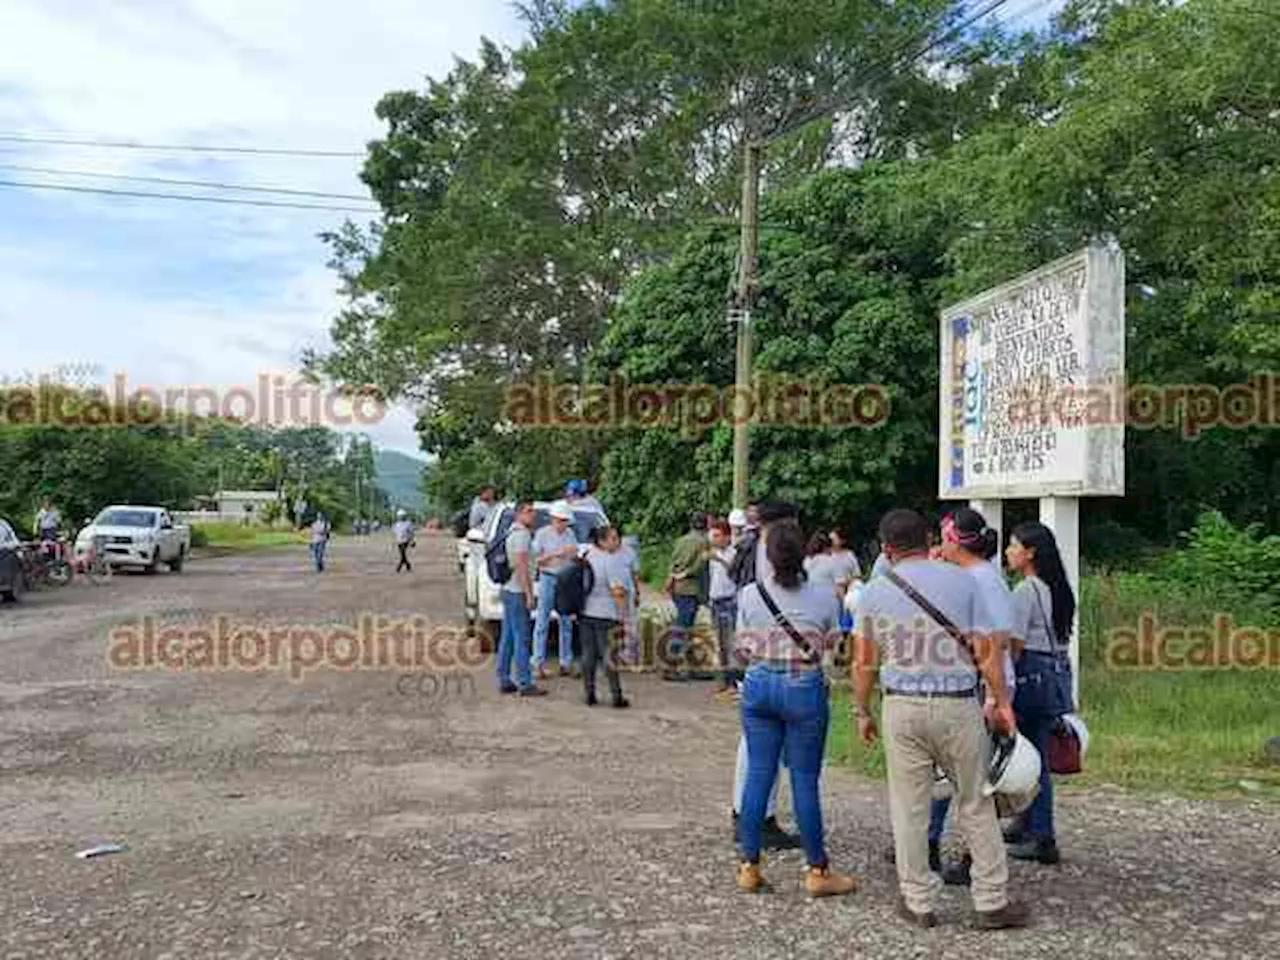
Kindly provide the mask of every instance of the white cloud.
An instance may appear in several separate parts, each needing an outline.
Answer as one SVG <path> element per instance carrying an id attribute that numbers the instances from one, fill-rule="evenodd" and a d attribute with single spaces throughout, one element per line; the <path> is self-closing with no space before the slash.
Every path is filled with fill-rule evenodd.
<path id="1" fill-rule="evenodd" d="M 509 3 L 487 0 L 458 5 L 444 1 L 368 0 L 358 5 L 332 0 L 126 0 L 99 5 L 70 0 L 5 0 L 0 48 L 0 133 L 87 139 L 359 151 L 381 132 L 372 107 L 390 89 L 421 88 L 425 76 L 443 76 L 456 55 L 473 57 L 482 34 L 506 44 L 518 43 L 522 30 Z M 0 188 L 0 377 L 81 362 L 146 383 L 222 385 L 252 382 L 259 372 L 295 368 L 302 349 L 326 345 L 329 322 L 340 305 L 317 232 L 339 226 L 345 213 L 224 206 Z M 360 159 L 272 157 L 35 146 L 0 142 L 0 164 L 254 184 L 367 195 L 357 177 Z M 192 192 L 149 184 L 59 177 L 0 168 L 0 179 L 162 192 Z M 412 413 L 397 410 L 370 432 L 389 448 L 416 452 Z"/>

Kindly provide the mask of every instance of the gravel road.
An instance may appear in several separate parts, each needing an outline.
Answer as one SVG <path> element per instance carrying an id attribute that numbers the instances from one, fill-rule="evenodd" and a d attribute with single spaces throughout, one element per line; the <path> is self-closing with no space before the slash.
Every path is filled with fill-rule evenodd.
<path id="1" fill-rule="evenodd" d="M 422 537 L 411 574 L 397 576 L 388 539 L 336 540 L 326 574 L 310 573 L 303 548 L 192 561 L 182 574 L 122 575 L 101 588 L 79 583 L 0 609 L 0 855 L 0 958 L 168 958 L 600 958 L 983 955 L 991 958 L 1280 957 L 1280 808 L 1261 802 L 1214 803 L 1074 791 L 1060 804 L 1062 866 L 1012 866 L 1014 886 L 1039 912 L 1034 929 L 990 935 L 970 930 L 964 893 L 945 892 L 939 929 L 924 932 L 901 924 L 893 913 L 894 878 L 880 855 L 891 840 L 882 786 L 841 770 L 828 771 L 823 784 L 832 860 L 862 877 L 862 889 L 849 899 L 810 902 L 799 892 L 800 855 L 783 853 L 765 864 L 778 892 L 755 899 L 735 893 L 728 813 L 737 726 L 734 709 L 714 704 L 707 684 L 664 684 L 649 676 L 625 677 L 633 710 L 586 709 L 574 681 L 551 680 L 551 697 L 522 701 L 497 695 L 488 663 L 448 676 L 373 666 L 258 669 L 121 669 L 129 635 L 172 628 L 217 634 L 217 620 L 331 630 L 369 613 L 414 624 L 449 625 L 458 618 L 460 586 L 447 539 Z M 75 853 L 102 841 L 125 844 L 125 852 L 82 860 Z M 434 654 L 473 663 L 442 638 Z"/>

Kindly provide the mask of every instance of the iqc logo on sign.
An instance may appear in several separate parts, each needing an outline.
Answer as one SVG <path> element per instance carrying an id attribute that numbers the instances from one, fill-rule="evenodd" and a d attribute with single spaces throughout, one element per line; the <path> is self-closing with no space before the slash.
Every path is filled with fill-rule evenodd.
<path id="1" fill-rule="evenodd" d="M 968 393 L 966 387 L 967 340 L 971 324 L 971 318 L 963 316 L 952 319 L 952 345 L 950 362 L 951 380 L 951 422 L 950 429 L 951 437 L 950 454 L 951 476 L 950 483 L 953 488 L 963 488 L 965 477 L 965 433 Z"/>

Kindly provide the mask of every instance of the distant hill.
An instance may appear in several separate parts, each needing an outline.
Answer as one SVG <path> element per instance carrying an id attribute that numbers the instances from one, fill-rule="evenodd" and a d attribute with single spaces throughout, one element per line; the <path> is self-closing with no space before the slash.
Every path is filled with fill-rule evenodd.
<path id="1" fill-rule="evenodd" d="M 379 450 L 374 453 L 374 461 L 377 483 L 387 494 L 394 508 L 402 507 L 407 510 L 420 513 L 425 510 L 425 500 L 422 490 L 423 469 L 428 465 L 425 461 L 394 451 Z"/>

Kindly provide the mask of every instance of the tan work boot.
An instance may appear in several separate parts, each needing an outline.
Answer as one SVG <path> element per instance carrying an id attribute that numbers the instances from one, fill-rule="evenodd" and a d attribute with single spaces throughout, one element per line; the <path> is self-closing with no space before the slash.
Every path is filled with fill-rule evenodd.
<path id="1" fill-rule="evenodd" d="M 739 862 L 736 880 L 738 889 L 743 892 L 752 893 L 757 893 L 768 889 L 769 885 L 761 873 L 759 863 Z"/>
<path id="2" fill-rule="evenodd" d="M 857 881 L 853 876 L 842 874 L 827 867 L 807 866 L 804 872 L 804 887 L 811 897 L 835 896 L 851 894 L 857 887 Z"/>

